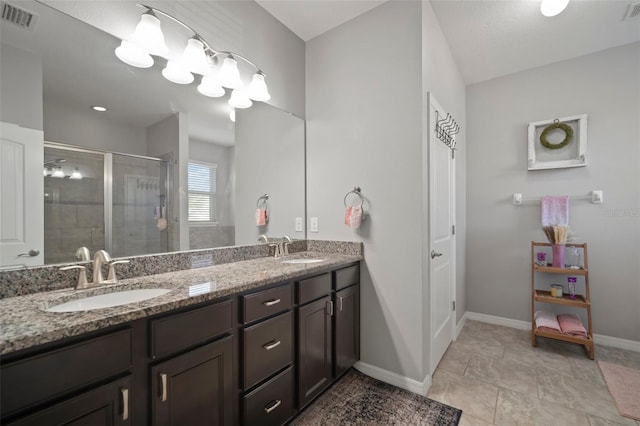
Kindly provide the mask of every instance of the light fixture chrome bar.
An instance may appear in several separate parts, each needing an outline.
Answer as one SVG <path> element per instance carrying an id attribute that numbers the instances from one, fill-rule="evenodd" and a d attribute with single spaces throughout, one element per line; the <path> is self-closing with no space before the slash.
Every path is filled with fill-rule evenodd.
<path id="1" fill-rule="evenodd" d="M 235 58 L 239 58 L 250 65 L 257 71 L 266 76 L 256 64 L 247 58 L 239 54 L 228 51 L 220 51 L 213 48 L 195 29 L 168 13 L 154 7 L 140 3 L 138 3 L 137 6 L 145 8 L 152 12 L 157 13 L 168 18 L 182 26 L 193 33 L 195 38 L 202 42 L 205 47 L 205 54 L 208 50 L 212 58 L 222 55 L 230 55 Z"/>

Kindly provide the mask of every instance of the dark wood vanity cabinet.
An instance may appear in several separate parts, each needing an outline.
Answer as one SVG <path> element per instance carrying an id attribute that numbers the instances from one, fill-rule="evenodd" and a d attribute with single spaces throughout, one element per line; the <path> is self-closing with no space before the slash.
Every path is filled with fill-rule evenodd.
<path id="1" fill-rule="evenodd" d="M 334 364 L 333 368 L 334 378 L 338 378 L 343 374 L 360 359 L 359 335 L 360 329 L 360 312 L 359 285 L 356 284 L 334 293 Z"/>

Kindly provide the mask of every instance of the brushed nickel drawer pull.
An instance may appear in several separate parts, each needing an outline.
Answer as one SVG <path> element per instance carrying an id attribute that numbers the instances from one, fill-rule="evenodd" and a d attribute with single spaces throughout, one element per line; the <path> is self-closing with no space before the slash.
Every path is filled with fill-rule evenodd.
<path id="1" fill-rule="evenodd" d="M 280 400 L 275 400 L 273 404 L 269 407 L 265 407 L 264 409 L 266 413 L 269 413 L 276 409 L 277 407 L 281 405 L 282 401 Z"/>
<path id="2" fill-rule="evenodd" d="M 333 302 L 331 301 L 327 301 L 326 304 L 326 309 L 327 315 L 332 316 L 334 315 L 334 311 Z"/>
<path id="3" fill-rule="evenodd" d="M 273 341 L 263 345 L 263 348 L 267 350 L 267 351 L 275 348 L 281 344 L 281 341 L 277 340 L 279 341 Z"/>
<path id="4" fill-rule="evenodd" d="M 281 299 L 272 299 L 272 300 L 264 302 L 263 303 L 264 306 L 268 307 L 272 306 L 281 302 Z"/>
<path id="5" fill-rule="evenodd" d="M 161 400 L 162 402 L 166 402 L 167 398 L 167 374 L 162 373 L 164 374 L 160 374 L 162 390 L 161 395 Z"/>
<path id="6" fill-rule="evenodd" d="M 339 309 L 342 313 L 343 309 L 343 297 L 339 297 Z"/>
<path id="7" fill-rule="evenodd" d="M 122 415 L 122 420 L 124 421 L 128 420 L 129 416 L 129 390 L 126 388 L 121 388 L 122 406 L 123 406 Z"/>

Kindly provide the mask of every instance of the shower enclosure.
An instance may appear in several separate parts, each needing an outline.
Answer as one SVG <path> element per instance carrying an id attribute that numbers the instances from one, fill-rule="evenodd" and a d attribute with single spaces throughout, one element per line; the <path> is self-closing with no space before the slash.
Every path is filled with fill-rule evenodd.
<path id="1" fill-rule="evenodd" d="M 169 184 L 168 163 L 161 159 L 124 154 L 104 152 L 45 142 L 44 155 L 44 215 L 45 227 L 44 250 L 45 264 L 76 261 L 86 259 L 86 251 L 80 248 L 87 247 L 91 257 L 96 250 L 105 249 L 114 257 L 118 257 L 165 252 L 169 251 L 169 224 L 166 218 L 169 206 L 167 197 Z"/>

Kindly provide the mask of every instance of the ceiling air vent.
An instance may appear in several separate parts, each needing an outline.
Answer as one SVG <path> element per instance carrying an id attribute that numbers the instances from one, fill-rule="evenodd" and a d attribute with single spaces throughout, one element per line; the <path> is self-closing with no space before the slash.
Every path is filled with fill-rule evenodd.
<path id="1" fill-rule="evenodd" d="M 630 5 L 626 15 L 625 16 L 624 20 L 629 20 L 640 17 L 640 2 L 636 2 L 631 4 Z"/>
<path id="2" fill-rule="evenodd" d="M 10 22 L 19 26 L 26 29 L 33 30 L 35 26 L 38 16 L 33 13 L 26 10 L 5 2 L 1 2 L 2 10 L 2 21 Z"/>

